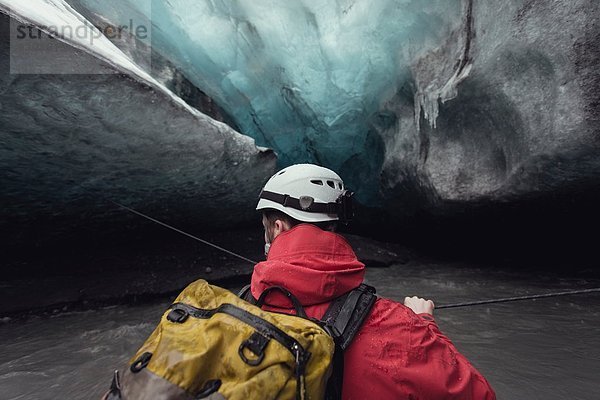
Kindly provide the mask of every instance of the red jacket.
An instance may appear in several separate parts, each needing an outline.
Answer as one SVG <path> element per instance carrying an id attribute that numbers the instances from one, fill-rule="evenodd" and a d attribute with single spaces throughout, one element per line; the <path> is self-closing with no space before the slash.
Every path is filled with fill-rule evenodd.
<path id="1" fill-rule="evenodd" d="M 343 399 L 397 399 L 426 400 L 430 399 L 465 400 L 495 400 L 495 394 L 485 379 L 440 331 L 432 317 L 427 315 L 417 315 L 402 304 L 379 297 L 359 333 L 344 354 L 345 361 Z M 322 318 L 331 300 L 357 287 L 363 280 L 365 269 L 343 237 L 308 224 L 301 224 L 279 235 L 272 243 L 267 260 L 256 265 L 252 277 L 251 292 L 257 299 L 265 288 L 275 285 L 284 286 L 298 297 L 309 317 Z M 271 293 L 266 301 L 280 311 L 291 313 L 289 301 L 280 293 Z"/>

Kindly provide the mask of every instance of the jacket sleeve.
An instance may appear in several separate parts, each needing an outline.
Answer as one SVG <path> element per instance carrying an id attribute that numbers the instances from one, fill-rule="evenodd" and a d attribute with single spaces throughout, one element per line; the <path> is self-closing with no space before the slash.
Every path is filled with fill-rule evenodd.
<path id="1" fill-rule="evenodd" d="M 423 400 L 496 400 L 496 395 L 486 380 L 440 331 L 432 317 L 417 316 L 413 311 L 401 304 L 390 300 L 379 298 L 376 303 L 367 321 L 345 354 L 344 385 L 344 400 L 352 399 L 375 398 L 380 399 L 411 398 Z"/>
<path id="2" fill-rule="evenodd" d="M 442 333 L 437 324 L 434 317 L 430 314 L 424 313 L 420 313 L 422 314 L 417 314 L 427 325 L 429 330 L 434 334 L 441 340 L 445 341 L 449 345 L 454 346 L 448 337 Z"/>
<path id="3" fill-rule="evenodd" d="M 448 367 L 445 372 L 446 376 L 451 377 L 455 374 L 458 374 L 458 379 L 450 378 L 448 383 L 457 381 L 463 383 L 455 386 L 457 396 L 462 391 L 464 398 L 471 398 L 475 400 L 496 400 L 495 393 L 487 381 L 482 375 L 456 348 L 449 338 L 441 332 L 433 316 L 429 314 L 418 314 L 419 319 L 424 322 L 430 334 L 434 340 L 430 347 L 431 353 L 438 353 L 443 358 L 449 357 L 450 362 Z M 442 343 L 436 345 L 435 342 Z"/>

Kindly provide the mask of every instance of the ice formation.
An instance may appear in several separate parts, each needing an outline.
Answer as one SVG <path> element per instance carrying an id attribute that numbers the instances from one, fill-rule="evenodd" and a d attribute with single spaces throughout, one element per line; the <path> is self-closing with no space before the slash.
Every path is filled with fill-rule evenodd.
<path id="1" fill-rule="evenodd" d="M 242 133 L 255 138 L 258 144 L 275 149 L 282 165 L 297 162 L 316 162 L 339 170 L 359 192 L 363 200 L 372 200 L 377 189 L 383 154 L 381 139 L 376 131 L 382 118 L 379 114 L 381 104 L 387 101 L 404 85 L 412 84 L 413 75 L 411 69 L 413 60 L 439 44 L 440 40 L 463 25 L 464 4 L 459 0 L 439 0 L 424 2 L 417 0 L 389 1 L 313 1 L 268 2 L 251 0 L 219 1 L 175 0 L 170 2 L 141 0 L 98 2 L 86 0 L 70 1 L 75 7 L 113 20 L 115 24 L 125 24 L 129 14 L 146 12 L 153 25 L 152 38 L 153 48 L 174 62 L 191 81 L 232 114 Z M 444 78 L 448 85 L 437 87 L 431 81 L 417 92 L 418 103 L 426 110 L 435 109 L 439 97 L 449 98 L 453 88 L 453 70 Z M 435 112 L 426 112 L 424 116 L 434 123 Z"/>
<path id="2" fill-rule="evenodd" d="M 278 152 L 280 166 L 296 162 L 313 162 L 336 169 L 358 193 L 358 200 L 364 205 L 408 215 L 422 208 L 437 209 L 446 202 L 495 201 L 560 189 L 568 182 L 594 182 L 600 170 L 597 160 L 598 102 L 598 33 L 594 23 L 600 15 L 600 3 L 593 0 L 547 3 L 531 0 L 505 0 L 498 2 L 477 2 L 473 0 L 304 0 L 300 1 L 218 0 L 130 0 L 112 1 L 74 0 L 42 0 L 34 1 L 0 0 L 3 9 L 38 25 L 48 24 L 51 17 L 66 22 L 83 17 L 97 26 L 124 26 L 132 16 L 146 18 L 152 25 L 151 45 L 103 40 L 95 55 L 138 80 L 161 90 L 175 103 L 211 126 L 215 124 L 162 86 L 193 86 L 205 94 L 204 102 L 219 104 L 225 118 L 243 134 Z"/>
<path id="3" fill-rule="evenodd" d="M 46 242 L 55 237 L 78 237 L 79 228 L 109 232 L 128 229 L 122 226 L 142 223 L 121 211 L 110 201 L 116 201 L 152 214 L 157 218 L 187 224 L 195 230 L 235 224 L 253 219 L 255 199 L 265 179 L 274 172 L 276 158 L 271 151 L 256 146 L 253 139 L 239 133 L 190 106 L 136 64 L 110 41 L 99 35 L 93 46 L 77 37 L 63 38 L 63 51 L 69 61 L 95 66 L 105 74 L 10 74 L 9 17 L 0 13 L 3 40 L 0 44 L 0 163 L 3 208 L 0 212 L 0 228 L 12 233 L 6 244 L 23 243 L 27 240 Z M 62 0 L 17 1 L 1 0 L 0 9 L 18 21 L 42 28 L 70 25 L 95 29 L 92 25 L 82 24 L 80 15 Z"/>

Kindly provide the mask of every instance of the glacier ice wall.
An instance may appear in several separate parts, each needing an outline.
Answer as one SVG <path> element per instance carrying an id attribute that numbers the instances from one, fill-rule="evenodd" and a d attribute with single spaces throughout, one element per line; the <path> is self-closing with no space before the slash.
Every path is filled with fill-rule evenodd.
<path id="1" fill-rule="evenodd" d="M 280 164 L 310 161 L 334 168 L 357 190 L 362 204 L 400 215 L 413 215 L 423 208 L 442 213 L 455 204 L 474 205 L 484 202 L 495 203 L 598 185 L 600 173 L 599 149 L 599 31 L 600 3 L 593 0 L 555 1 L 527 0 L 478 1 L 472 0 L 404 0 L 371 2 L 359 0 L 277 2 L 252 0 L 225 1 L 217 0 L 130 0 L 116 1 L 64 0 L 96 24 L 125 24 L 131 15 L 145 15 L 153 24 L 151 50 L 134 43 L 116 43 L 128 60 L 138 64 L 133 67 L 171 88 L 183 84 L 186 90 L 200 89 L 199 107 L 213 102 L 219 106 L 208 113 L 239 128 L 240 132 L 277 151 Z M 144 63 L 147 50 L 152 52 L 152 66 Z"/>
<path id="2" fill-rule="evenodd" d="M 295 162 L 315 162 L 337 169 L 359 192 L 359 198 L 367 203 L 376 200 L 378 192 L 378 178 L 383 160 L 384 145 L 378 132 L 380 125 L 390 123 L 387 114 L 380 115 L 380 106 L 412 78 L 411 61 L 428 51 L 462 25 L 463 5 L 460 0 L 437 0 L 425 2 L 414 0 L 392 1 L 304 1 L 276 2 L 245 0 L 241 1 L 177 0 L 167 2 L 140 0 L 109 2 L 78 0 L 69 2 L 77 8 L 122 24 L 131 13 L 147 13 L 153 24 L 152 47 L 177 65 L 185 75 L 233 116 L 241 132 L 255 138 L 259 144 L 275 149 L 283 165 Z M 438 102 L 428 93 L 419 100 L 428 110 Z M 453 75 L 451 70 L 446 81 Z"/>
<path id="3" fill-rule="evenodd" d="M 462 34 L 468 36 L 467 77 L 456 75 L 460 82 L 450 100 L 436 104 L 436 127 L 422 123 L 420 127 L 413 122 L 415 104 L 412 91 L 399 92 L 386 107 L 396 118 L 398 125 L 385 133 L 386 151 L 382 181 L 388 207 L 400 213 L 410 213 L 424 204 L 442 213 L 445 205 L 501 204 L 505 202 L 541 198 L 541 204 L 552 202 L 555 196 L 570 193 L 573 200 L 582 194 L 597 190 L 600 184 L 600 77 L 597 72 L 600 67 L 600 30 L 596 22 L 600 16 L 600 2 L 586 0 L 567 1 L 516 1 L 472 2 L 471 12 L 465 15 L 466 26 Z M 426 87 L 430 81 L 438 88 L 435 80 L 440 72 L 446 71 L 449 62 L 448 51 L 455 43 L 452 36 L 439 43 L 439 49 L 413 61 L 414 75 L 419 87 Z"/>
<path id="4" fill-rule="evenodd" d="M 309 160 L 338 170 L 358 192 L 362 204 L 396 209 L 409 215 L 417 208 L 439 208 L 445 201 L 477 202 L 550 191 L 563 187 L 566 182 L 595 180 L 599 170 L 596 161 L 598 123 L 597 81 L 592 71 L 598 68 L 598 1 L 588 0 L 565 1 L 509 0 L 490 2 L 470 0 L 428 1 L 326 1 L 310 0 L 289 2 L 193 0 L 97 2 L 88 0 L 69 0 L 75 7 L 120 23 L 131 13 L 147 13 L 153 24 L 153 47 L 182 71 L 185 76 L 232 115 L 241 132 L 276 150 L 282 164 Z M 553 160 L 562 159 L 556 169 Z"/>
<path id="5" fill-rule="evenodd" d="M 87 75 L 65 74 L 50 75 L 30 74 L 26 75 L 10 74 L 8 30 L 9 16 L 0 13 L 1 38 L 0 46 L 0 184 L 2 191 L 1 229 L 12 234 L 4 239 L 4 245 L 51 242 L 56 237 L 75 237 L 101 228 L 103 233 L 126 230 L 144 224 L 113 205 L 110 200 L 119 202 L 151 214 L 157 218 L 179 223 L 197 230 L 208 226 L 212 228 L 239 223 L 254 218 L 254 201 L 265 179 L 275 171 L 275 155 L 270 151 L 256 147 L 252 139 L 236 132 L 225 124 L 214 120 L 191 107 L 134 63 L 108 40 L 100 41 L 92 48 L 85 43 L 64 42 L 63 49 L 73 61 L 91 63 L 112 73 Z M 0 8 L 16 19 L 41 27 L 74 21 L 81 17 L 65 3 L 59 0 L 16 2 L 2 0 Z"/>

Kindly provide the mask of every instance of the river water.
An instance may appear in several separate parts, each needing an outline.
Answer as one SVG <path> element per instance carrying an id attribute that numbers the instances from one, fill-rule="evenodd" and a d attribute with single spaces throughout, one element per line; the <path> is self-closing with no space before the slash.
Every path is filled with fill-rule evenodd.
<path id="1" fill-rule="evenodd" d="M 544 299 L 437 311 L 436 318 L 441 329 L 487 378 L 496 391 L 499 399 L 530 400 L 577 399 L 600 400 L 600 294 Z M 91 399 L 98 398 L 108 387 L 112 371 L 123 366 L 152 330 L 170 299 L 166 300 L 140 306 L 116 306 L 91 311 L 64 313 L 48 317 L 34 317 L 20 321 L 5 320 L 0 325 L 0 400 Z M 368 270 L 367 282 L 376 286 L 380 295 L 400 300 L 407 295 L 418 295 L 434 299 L 438 304 L 593 287 L 600 287 L 600 280 L 574 272 L 569 276 L 555 276 L 549 273 L 520 271 L 446 263 L 428 262 Z"/>

